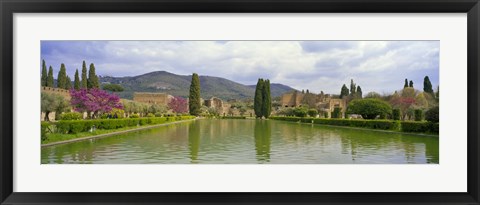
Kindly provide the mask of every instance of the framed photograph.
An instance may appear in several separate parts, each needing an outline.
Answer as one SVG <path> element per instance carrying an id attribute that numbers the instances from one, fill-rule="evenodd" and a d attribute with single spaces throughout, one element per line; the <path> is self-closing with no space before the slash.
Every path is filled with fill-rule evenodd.
<path id="1" fill-rule="evenodd" d="M 157 0 L 137 2 L 128 0 L 98 1 L 5 1 L 1 1 L 1 96 L 1 204 L 135 204 L 144 203 L 167 204 L 273 204 L 362 203 L 441 204 L 479 204 L 479 132 L 478 127 L 479 77 L 479 0 L 385 1 L 235 1 L 171 1 Z"/>

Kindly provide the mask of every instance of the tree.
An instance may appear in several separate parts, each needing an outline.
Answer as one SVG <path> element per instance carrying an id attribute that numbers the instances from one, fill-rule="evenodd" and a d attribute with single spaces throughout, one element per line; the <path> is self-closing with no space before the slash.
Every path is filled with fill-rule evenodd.
<path id="1" fill-rule="evenodd" d="M 64 98 L 63 96 L 55 94 L 50 94 L 42 92 L 41 95 L 41 111 L 45 113 L 44 121 L 50 121 L 49 116 L 50 112 L 56 112 L 56 116 L 62 112 L 66 111 L 68 107 L 68 103 Z"/>
<path id="2" fill-rule="evenodd" d="M 188 111 L 188 109 L 187 100 L 181 97 L 177 96 L 176 96 L 168 103 L 168 107 L 176 113 L 187 113 Z"/>
<path id="3" fill-rule="evenodd" d="M 414 81 L 410 80 L 409 85 L 409 87 L 413 88 L 413 82 Z"/>
<path id="4" fill-rule="evenodd" d="M 355 97 L 356 97 L 356 85 L 353 80 L 354 79 L 351 79 L 350 92 L 350 96 Z"/>
<path id="5" fill-rule="evenodd" d="M 72 82 L 69 76 L 67 74 L 65 82 L 65 86 L 64 89 L 70 90 L 72 87 Z"/>
<path id="6" fill-rule="evenodd" d="M 352 114 L 360 114 L 365 119 L 374 119 L 378 116 L 384 116 L 388 114 L 391 114 L 392 110 L 391 105 L 386 102 L 382 100 L 373 98 L 368 98 L 364 99 L 357 99 L 353 100 L 349 103 L 347 113 Z"/>
<path id="7" fill-rule="evenodd" d="M 362 98 L 363 96 L 362 90 L 360 86 L 357 86 L 356 93 L 356 97 L 358 98 Z"/>
<path id="8" fill-rule="evenodd" d="M 378 93 L 372 91 L 372 92 L 367 93 L 365 97 L 366 98 L 381 98 L 381 95 Z"/>
<path id="9" fill-rule="evenodd" d="M 406 78 L 405 81 L 404 88 L 410 87 L 408 85 L 408 80 Z"/>
<path id="10" fill-rule="evenodd" d="M 403 114 L 402 118 L 404 121 L 409 113 L 408 111 L 412 108 L 412 106 L 416 104 L 416 94 L 414 89 L 410 87 L 406 87 L 402 91 L 400 96 L 397 92 L 393 94 L 390 100 L 390 104 L 392 104 L 394 108 L 398 108 L 401 110 L 402 116 Z"/>
<path id="11" fill-rule="evenodd" d="M 48 87 L 52 87 L 53 89 L 54 85 L 53 69 L 50 65 L 47 78 L 46 86 Z"/>
<path id="12" fill-rule="evenodd" d="M 340 98 L 347 97 L 349 94 L 349 90 L 346 86 L 344 83 L 341 89 Z"/>
<path id="13" fill-rule="evenodd" d="M 432 95 L 433 97 L 434 93 L 431 82 L 430 81 L 428 76 L 425 76 L 424 79 L 423 85 L 424 83 L 423 91 Z"/>
<path id="14" fill-rule="evenodd" d="M 263 84 L 264 84 L 262 90 L 262 96 L 263 100 L 262 107 L 262 115 L 266 118 L 268 118 L 270 116 L 271 112 L 271 100 L 270 87 L 270 83 L 269 79 L 266 79 Z"/>
<path id="15" fill-rule="evenodd" d="M 190 87 L 189 96 L 189 111 L 191 115 L 193 115 L 198 116 L 200 113 L 201 104 L 200 99 L 200 82 L 199 77 L 197 73 L 193 73 Z"/>
<path id="16" fill-rule="evenodd" d="M 123 106 L 118 96 L 96 88 L 93 88 L 88 90 L 83 88 L 77 91 L 71 88 L 70 92 L 71 100 L 71 104 L 75 111 L 82 112 L 93 112 L 93 119 L 97 116 L 102 113 L 109 112 L 114 108 L 123 109 Z"/>
<path id="17" fill-rule="evenodd" d="M 423 111 L 420 109 L 415 109 L 414 112 L 414 117 L 415 121 L 422 121 L 423 117 Z"/>
<path id="18" fill-rule="evenodd" d="M 297 107 L 293 109 L 293 114 L 297 117 L 306 117 L 308 113 L 308 109 L 305 107 Z"/>
<path id="19" fill-rule="evenodd" d="M 89 89 L 94 88 L 99 88 L 99 84 L 98 77 L 96 74 L 95 67 L 93 63 L 90 64 L 89 72 L 89 76 L 87 80 L 87 86 Z"/>
<path id="20" fill-rule="evenodd" d="M 121 85 L 117 84 L 104 84 L 103 86 L 102 84 L 102 89 L 105 90 L 113 92 L 120 92 L 124 91 L 124 89 Z"/>
<path id="21" fill-rule="evenodd" d="M 341 118 L 341 108 L 337 107 L 336 106 L 331 114 L 331 118 Z"/>
<path id="22" fill-rule="evenodd" d="M 439 121 L 439 106 L 434 106 L 436 107 L 433 107 L 426 111 L 425 116 L 425 120 L 429 121 L 430 122 L 438 123 Z"/>
<path id="23" fill-rule="evenodd" d="M 81 86 L 80 83 L 79 75 L 78 70 L 77 68 L 75 73 L 74 80 L 74 88 L 75 90 L 79 90 Z"/>
<path id="24" fill-rule="evenodd" d="M 400 120 L 401 112 L 400 114 L 400 109 L 393 109 L 392 112 L 392 119 L 395 120 Z"/>
<path id="25" fill-rule="evenodd" d="M 45 60 L 42 60 L 42 66 L 41 81 L 41 86 L 47 86 L 47 81 L 48 77 L 47 70 L 45 62 Z"/>
<path id="26" fill-rule="evenodd" d="M 87 89 L 88 87 L 87 71 L 86 64 L 84 60 L 83 63 L 82 68 L 81 83 L 81 88 Z"/>
<path id="27" fill-rule="evenodd" d="M 255 92 L 254 101 L 254 112 L 257 118 L 261 118 L 263 114 L 262 112 L 263 102 L 264 102 L 263 97 L 263 92 L 264 80 L 260 78 L 261 79 L 258 79 Z"/>
<path id="28" fill-rule="evenodd" d="M 311 117 L 316 117 L 316 116 L 318 113 L 319 112 L 315 109 L 309 109 L 308 111 L 308 115 Z"/>
<path id="29" fill-rule="evenodd" d="M 57 87 L 62 89 L 66 89 L 67 78 L 66 73 L 66 69 L 64 64 L 62 62 L 60 69 L 59 73 L 58 71 L 57 83 Z"/>

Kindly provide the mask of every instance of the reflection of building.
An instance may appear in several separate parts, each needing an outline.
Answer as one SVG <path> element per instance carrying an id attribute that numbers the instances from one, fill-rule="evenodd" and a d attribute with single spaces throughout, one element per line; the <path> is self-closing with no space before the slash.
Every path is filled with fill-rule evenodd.
<path id="1" fill-rule="evenodd" d="M 133 101 L 145 103 L 154 104 L 167 105 L 169 101 L 174 97 L 165 93 L 155 93 L 139 92 L 135 92 L 134 94 Z"/>
<path id="2" fill-rule="evenodd" d="M 286 93 L 281 96 L 281 100 L 280 102 L 282 107 L 297 107 L 303 104 L 308 105 L 311 107 L 316 107 L 320 111 L 329 113 L 333 112 L 335 108 L 340 108 L 343 117 L 346 111 L 346 107 L 347 107 L 345 99 L 334 98 L 333 99 L 331 95 L 325 94 L 301 93 L 297 91 L 293 91 L 295 92 Z"/>

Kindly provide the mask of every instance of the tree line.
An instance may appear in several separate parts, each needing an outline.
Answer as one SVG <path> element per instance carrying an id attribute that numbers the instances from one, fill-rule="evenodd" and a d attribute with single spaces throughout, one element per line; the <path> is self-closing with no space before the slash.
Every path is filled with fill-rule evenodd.
<path id="1" fill-rule="evenodd" d="M 44 59 L 42 62 L 41 86 L 50 87 L 55 88 L 55 87 L 68 90 L 72 89 L 72 81 L 70 77 L 66 73 L 66 69 L 65 64 L 61 63 L 60 69 L 57 76 L 57 82 L 55 86 L 53 74 L 53 69 L 50 65 L 47 73 L 47 67 Z M 87 75 L 87 67 L 85 61 L 83 61 L 81 79 L 79 75 L 78 69 L 76 69 L 73 83 L 73 87 L 75 90 L 96 88 L 100 87 L 99 79 L 95 71 L 95 64 L 91 63 L 88 70 L 88 78 Z"/>

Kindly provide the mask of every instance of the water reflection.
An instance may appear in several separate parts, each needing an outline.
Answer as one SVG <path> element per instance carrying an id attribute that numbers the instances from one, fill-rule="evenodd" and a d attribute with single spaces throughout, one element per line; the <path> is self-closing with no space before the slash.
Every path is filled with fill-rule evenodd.
<path id="1" fill-rule="evenodd" d="M 190 153 L 190 158 L 192 163 L 196 163 L 197 157 L 198 159 L 198 155 L 200 144 L 200 127 L 198 123 L 192 123 L 189 125 L 188 134 L 188 141 Z"/>
<path id="2" fill-rule="evenodd" d="M 270 158 L 271 133 L 271 126 L 270 121 L 262 120 L 257 120 L 257 121 L 254 126 L 255 149 L 256 151 L 256 159 L 261 163 L 265 162 L 269 162 Z"/>

